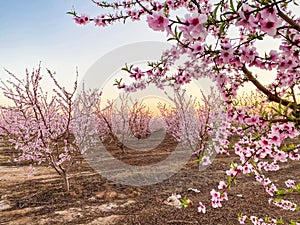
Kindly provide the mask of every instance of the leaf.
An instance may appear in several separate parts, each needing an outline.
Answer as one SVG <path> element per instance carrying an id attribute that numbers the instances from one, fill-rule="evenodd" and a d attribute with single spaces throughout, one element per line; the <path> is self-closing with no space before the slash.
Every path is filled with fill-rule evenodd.
<path id="1" fill-rule="evenodd" d="M 235 12 L 234 3 L 233 5 L 233 0 L 230 0 L 230 7 L 233 12 Z"/>
<path id="2" fill-rule="evenodd" d="M 214 10 L 213 17 L 213 19 L 216 19 L 218 8 L 219 10 L 220 4 L 218 4 Z"/>
<path id="3" fill-rule="evenodd" d="M 243 3 L 242 1 L 239 1 L 237 5 L 237 10 L 238 12 L 241 7 L 242 7 Z"/>
<path id="4" fill-rule="evenodd" d="M 225 33 L 224 31 L 225 29 L 225 22 L 223 22 L 220 27 L 220 34 Z"/>
<path id="5" fill-rule="evenodd" d="M 232 179 L 229 175 L 228 177 L 227 184 L 228 190 L 231 190 L 231 181 Z"/>
<path id="6" fill-rule="evenodd" d="M 281 216 L 279 220 L 277 220 L 277 224 L 284 224 L 284 222 L 282 218 Z"/>
<path id="7" fill-rule="evenodd" d="M 178 36 L 178 39 L 179 41 L 182 35 L 182 32 L 180 32 Z"/>
<path id="8" fill-rule="evenodd" d="M 300 193 L 300 183 L 296 185 L 295 186 L 295 187 L 297 191 L 299 195 Z"/>
<path id="9" fill-rule="evenodd" d="M 276 196 L 281 197 L 285 195 L 285 192 L 282 190 L 278 190 L 275 192 Z"/>
<path id="10" fill-rule="evenodd" d="M 233 4 L 233 0 L 230 0 L 230 7 L 233 12 L 235 12 L 234 5 Z"/>
<path id="11" fill-rule="evenodd" d="M 70 11 L 65 14 L 67 14 L 71 15 L 76 16 L 76 12 L 74 11 Z"/>
<path id="12" fill-rule="evenodd" d="M 176 17 L 177 21 L 180 23 L 182 23 L 180 18 L 177 16 Z"/>
<path id="13" fill-rule="evenodd" d="M 186 207 L 190 206 L 190 202 L 191 203 L 189 199 L 188 200 L 186 196 L 183 196 L 185 197 L 181 199 L 181 203 L 180 206 Z"/>
<path id="14" fill-rule="evenodd" d="M 237 185 L 237 180 L 235 179 L 233 179 L 235 185 Z"/>
<path id="15" fill-rule="evenodd" d="M 167 3 L 165 1 L 164 6 L 164 14 L 167 18 L 168 17 L 167 8 Z"/>
<path id="16" fill-rule="evenodd" d="M 290 223 L 290 225 L 296 225 L 298 223 L 295 221 L 291 220 Z"/>
<path id="17" fill-rule="evenodd" d="M 173 38 L 168 38 L 167 41 L 176 40 L 176 39 L 172 37 Z"/>
<path id="18" fill-rule="evenodd" d="M 292 104 L 292 102 L 290 102 L 286 107 L 284 110 L 284 115 L 286 115 L 287 117 L 288 111 L 289 109 Z"/>

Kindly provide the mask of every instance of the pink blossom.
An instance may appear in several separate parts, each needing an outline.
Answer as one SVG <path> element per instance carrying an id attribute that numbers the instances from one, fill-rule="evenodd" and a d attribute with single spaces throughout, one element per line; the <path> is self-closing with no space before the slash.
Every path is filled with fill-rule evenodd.
<path id="1" fill-rule="evenodd" d="M 271 36 L 275 36 L 277 32 L 277 28 L 280 27 L 281 23 L 281 19 L 280 21 L 279 19 L 275 21 L 271 20 L 267 20 L 261 19 L 260 21 L 261 29 L 262 31 L 267 33 L 267 34 Z"/>
<path id="2" fill-rule="evenodd" d="M 259 124 L 259 122 L 260 120 L 258 115 L 254 115 L 256 116 L 252 116 L 250 117 L 245 119 L 245 122 L 249 125 L 255 125 Z"/>
<path id="3" fill-rule="evenodd" d="M 276 22 L 278 20 L 277 13 L 277 9 L 274 7 L 269 7 L 265 9 L 260 12 L 260 15 L 262 19 Z"/>
<path id="4" fill-rule="evenodd" d="M 225 192 L 221 195 L 220 200 L 221 201 L 228 200 L 228 196 L 226 192 Z"/>
<path id="5" fill-rule="evenodd" d="M 206 213 L 206 209 L 205 205 L 202 204 L 202 202 L 199 202 L 198 211 L 199 213 L 203 212 L 201 213 Z"/>
<path id="6" fill-rule="evenodd" d="M 220 181 L 218 187 L 218 189 L 222 190 L 226 188 L 227 186 L 227 185 L 224 181 Z"/>
<path id="7" fill-rule="evenodd" d="M 253 170 L 254 169 L 252 164 L 250 163 L 246 163 L 243 167 L 243 174 L 247 174 L 252 172 Z"/>
<path id="8" fill-rule="evenodd" d="M 188 14 L 185 15 L 184 25 L 180 27 L 180 29 L 183 33 L 183 36 L 188 40 L 193 40 L 204 41 L 206 38 L 208 34 L 208 33 L 205 28 L 204 30 L 203 24 L 207 21 L 207 17 L 205 14 L 193 13 L 192 15 Z"/>
<path id="9" fill-rule="evenodd" d="M 220 195 L 220 192 L 215 191 L 215 189 L 212 189 L 210 193 L 212 197 L 212 200 L 219 199 Z"/>
<path id="10" fill-rule="evenodd" d="M 289 188 L 295 188 L 296 182 L 295 180 L 289 179 L 286 181 L 285 180 L 285 185 Z"/>
<path id="11" fill-rule="evenodd" d="M 277 146 L 280 146 L 282 141 L 281 142 L 282 136 L 282 135 L 276 132 L 271 133 L 270 135 L 268 135 L 270 139 L 269 139 L 271 143 Z"/>
<path id="12" fill-rule="evenodd" d="M 82 15 L 79 17 L 75 17 L 74 19 L 76 23 L 81 25 L 85 25 L 90 22 L 89 16 L 87 15 Z"/>
<path id="13" fill-rule="evenodd" d="M 161 10 L 160 12 L 154 13 L 151 15 L 147 16 L 147 20 L 149 27 L 156 31 L 164 31 L 168 25 L 169 21 L 169 19 L 165 17 L 164 13 Z"/>
<path id="14" fill-rule="evenodd" d="M 239 223 L 241 224 L 245 224 L 246 220 L 247 220 L 247 216 L 245 215 L 243 215 L 243 216 L 239 218 Z"/>
<path id="15" fill-rule="evenodd" d="M 133 73 L 130 74 L 130 77 L 134 78 L 136 80 L 140 80 L 143 75 L 144 77 L 144 75 L 140 68 L 136 67 L 133 69 Z"/>
<path id="16" fill-rule="evenodd" d="M 250 48 L 249 46 L 243 46 L 240 48 L 241 52 L 241 59 L 246 62 L 249 63 L 253 62 L 258 55 L 258 54 L 255 47 Z"/>
<path id="17" fill-rule="evenodd" d="M 247 28 L 248 29 L 252 30 L 258 27 L 257 23 L 257 19 L 255 18 L 253 14 L 249 14 L 252 10 L 253 12 L 253 8 L 246 4 L 243 4 L 242 10 L 238 12 L 240 17 L 240 19 L 234 24 L 237 26 L 243 26 Z"/>
<path id="18" fill-rule="evenodd" d="M 269 148 L 270 146 L 269 138 L 268 140 L 266 137 L 262 137 L 260 141 L 259 140 L 259 144 L 260 144 L 262 148 Z"/>
<path id="19" fill-rule="evenodd" d="M 95 26 L 100 26 L 104 27 L 108 25 L 107 24 L 105 21 L 105 15 L 100 15 L 102 16 L 98 16 L 98 17 L 94 19 Z"/>
<path id="20" fill-rule="evenodd" d="M 212 207 L 215 208 L 222 207 L 222 205 L 220 200 L 212 200 Z"/>
<path id="21" fill-rule="evenodd" d="M 227 48 L 229 49 L 225 49 L 221 50 L 221 58 L 223 61 L 223 63 L 229 63 L 229 61 L 233 58 L 234 54 L 233 53 L 233 49 L 231 48 Z"/>
<path id="22" fill-rule="evenodd" d="M 253 224 L 257 224 L 258 220 L 258 217 L 254 216 L 250 216 L 250 219 Z"/>

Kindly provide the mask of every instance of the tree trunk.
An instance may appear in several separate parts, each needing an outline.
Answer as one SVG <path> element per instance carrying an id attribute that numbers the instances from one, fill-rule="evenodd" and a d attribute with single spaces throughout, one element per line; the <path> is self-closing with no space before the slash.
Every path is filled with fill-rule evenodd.
<path id="1" fill-rule="evenodd" d="M 68 175 L 67 174 L 63 174 L 62 176 L 63 180 L 63 185 L 65 186 L 63 186 L 66 192 L 69 192 L 70 188 Z"/>

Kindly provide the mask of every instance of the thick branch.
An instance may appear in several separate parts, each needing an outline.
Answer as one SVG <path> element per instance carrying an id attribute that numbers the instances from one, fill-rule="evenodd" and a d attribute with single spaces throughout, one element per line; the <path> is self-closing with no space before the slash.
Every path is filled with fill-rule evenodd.
<path id="1" fill-rule="evenodd" d="M 299 32 L 300 32 L 300 25 L 295 22 L 295 21 L 285 14 L 280 10 L 278 8 L 278 15 L 289 24 L 295 29 Z"/>
<path id="2" fill-rule="evenodd" d="M 268 100 L 278 103 L 282 104 L 282 105 L 286 106 L 290 105 L 290 108 L 295 109 L 299 108 L 298 107 L 297 103 L 291 102 L 287 100 L 283 99 L 276 95 L 271 92 L 258 81 L 246 67 L 245 64 L 242 68 L 242 70 L 248 79 L 250 81 L 263 93 L 267 96 L 268 96 Z"/>

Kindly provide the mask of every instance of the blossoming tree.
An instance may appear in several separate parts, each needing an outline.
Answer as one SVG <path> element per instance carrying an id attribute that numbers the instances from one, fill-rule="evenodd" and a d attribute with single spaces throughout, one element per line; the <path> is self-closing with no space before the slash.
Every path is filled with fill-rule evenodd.
<path id="1" fill-rule="evenodd" d="M 133 84 L 123 84 L 116 80 L 117 85 L 128 90 L 136 90 L 147 82 L 155 83 L 160 87 L 164 85 L 181 85 L 203 77 L 209 78 L 216 83 L 226 103 L 228 121 L 223 123 L 223 128 L 217 137 L 224 142 L 218 153 L 229 154 L 229 142 L 228 137 L 233 134 L 238 136 L 238 140 L 233 145 L 234 153 L 239 156 L 239 162 L 232 163 L 227 173 L 229 182 L 220 182 L 219 191 L 212 190 L 212 208 L 221 207 L 221 202 L 227 199 L 226 191 L 230 188 L 238 175 L 243 174 L 254 174 L 257 181 L 261 183 L 270 198 L 269 203 L 287 210 L 294 210 L 298 208 L 295 202 L 284 200 L 279 195 L 284 190 L 279 190 L 274 182 L 264 175 L 264 171 L 278 171 L 281 163 L 287 163 L 292 160 L 300 160 L 299 150 L 300 146 L 296 144 L 288 144 L 285 140 L 299 137 L 300 113 L 299 95 L 300 85 L 300 63 L 299 59 L 300 45 L 300 18 L 295 9 L 297 5 L 296 1 L 290 0 L 219 0 L 215 1 L 205 0 L 171 0 L 161 1 L 135 0 L 108 2 L 98 2 L 93 0 L 96 6 L 107 9 L 107 13 L 94 17 L 86 15 L 78 15 L 76 11 L 69 12 L 77 24 L 87 24 L 92 22 L 96 26 L 107 26 L 119 21 L 140 20 L 144 17 L 149 27 L 158 32 L 165 32 L 174 45 L 171 49 L 164 52 L 160 61 L 148 65 L 152 67 L 145 72 L 133 66 L 128 75 L 133 78 Z M 276 104 L 275 110 L 271 114 L 249 113 L 244 109 L 234 106 L 233 101 L 239 88 L 243 88 L 246 83 L 251 83 L 256 90 L 264 94 L 269 102 Z M 247 221 L 256 224 L 268 223 L 264 219 L 253 216 L 242 215 L 239 220 L 242 225 Z M 299 193 L 300 188 L 296 181 L 290 180 L 285 182 L 288 188 Z M 272 72 L 275 78 L 267 85 L 263 85 L 261 80 L 267 73 Z M 184 63 L 178 66 L 175 73 L 170 70 L 183 55 L 189 59 Z M 260 49 L 258 43 L 273 43 L 270 49 Z M 205 206 L 200 202 L 199 211 L 206 212 Z M 267 224 L 273 224 L 281 222 L 274 219 Z"/>
<path id="2" fill-rule="evenodd" d="M 211 158 L 215 156 L 216 149 L 219 145 L 218 140 L 214 139 L 215 134 L 217 130 L 216 127 L 220 126 L 221 122 L 220 113 L 224 113 L 220 105 L 222 103 L 221 99 L 212 88 L 211 92 L 208 96 L 201 90 L 201 98 L 185 97 L 186 90 L 180 90 L 180 89 L 174 92 L 174 97 L 168 96 L 171 101 L 174 105 L 174 107 L 169 107 L 165 104 L 159 103 L 158 108 L 162 117 L 165 122 L 167 130 L 166 131 L 176 142 L 188 142 L 193 155 L 196 155 L 199 165 L 207 165 L 211 163 Z"/>
<path id="3" fill-rule="evenodd" d="M 74 97 L 77 86 L 77 82 L 75 82 L 73 91 L 69 92 L 57 82 L 52 72 L 47 70 L 54 83 L 55 87 L 52 94 L 45 92 L 41 84 L 42 77 L 41 72 L 41 66 L 30 74 L 26 69 L 26 76 L 24 80 L 19 79 L 18 77 L 7 71 L 12 79 L 2 83 L 1 87 L 6 98 L 10 99 L 10 105 L 6 107 L 1 105 L 1 114 L 0 135 L 4 138 L 20 153 L 16 160 L 29 162 L 32 169 L 36 165 L 44 163 L 52 167 L 63 179 L 65 191 L 69 191 L 69 171 L 76 161 L 76 157 L 81 153 L 74 140 L 71 130 L 73 118 Z"/>
<path id="4" fill-rule="evenodd" d="M 150 121 L 152 117 L 150 109 L 141 101 L 137 101 L 130 99 L 128 94 L 124 94 L 119 97 L 117 102 L 117 99 L 108 100 L 104 106 L 101 102 L 102 93 L 98 90 L 85 90 L 84 87 L 79 95 L 78 95 L 75 109 L 76 119 L 73 124 L 78 137 L 77 143 L 84 148 L 94 145 L 83 136 L 93 133 L 103 142 L 114 143 L 125 153 L 126 143 L 131 141 L 131 138 L 138 139 L 146 138 L 150 133 Z M 84 132 L 77 132 L 81 130 L 87 130 Z M 81 145 L 85 143 L 86 146 Z"/>

